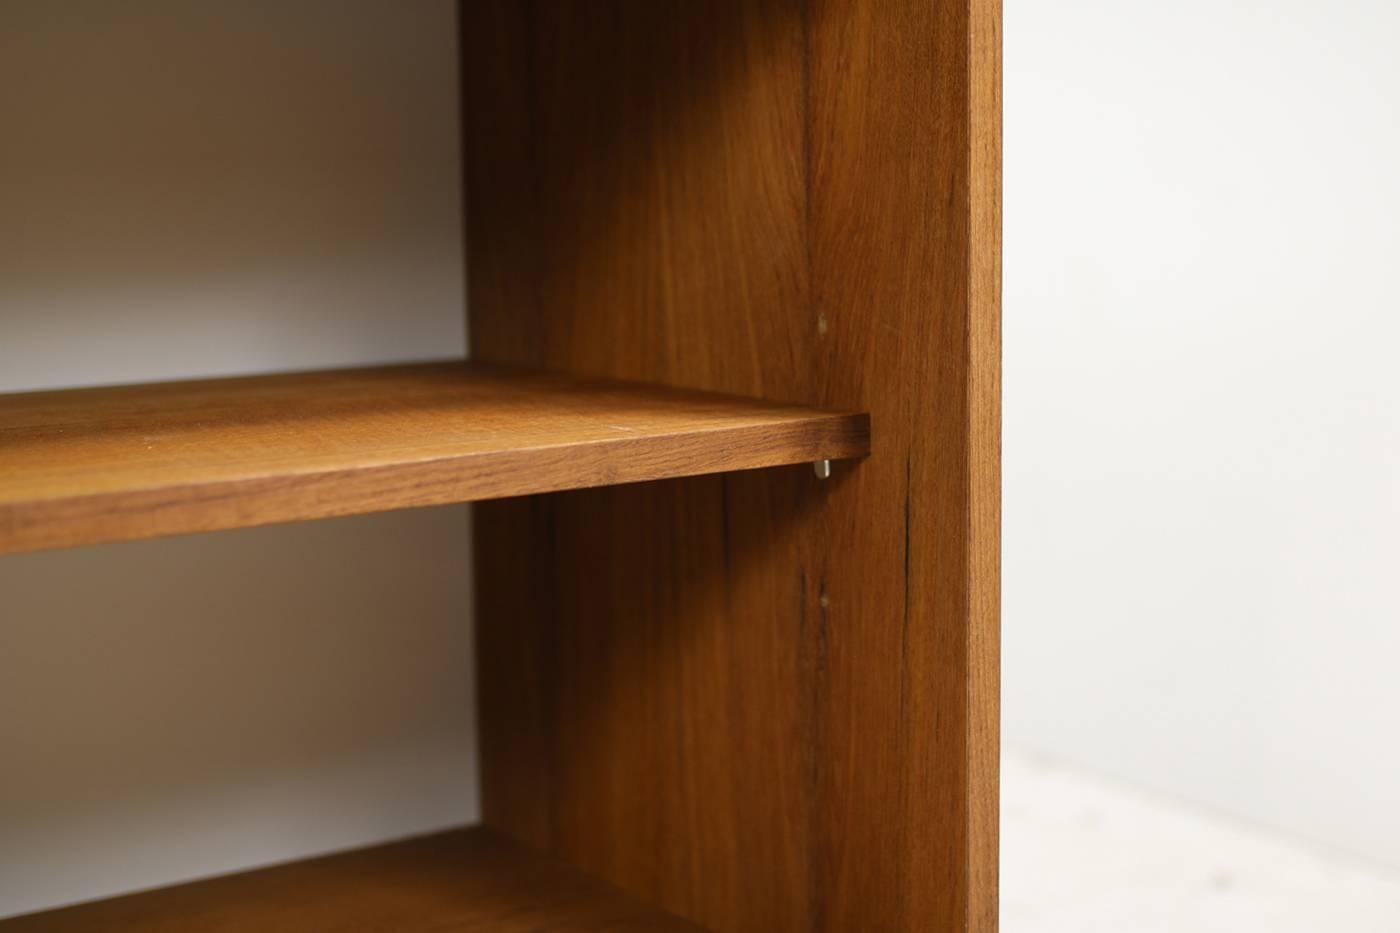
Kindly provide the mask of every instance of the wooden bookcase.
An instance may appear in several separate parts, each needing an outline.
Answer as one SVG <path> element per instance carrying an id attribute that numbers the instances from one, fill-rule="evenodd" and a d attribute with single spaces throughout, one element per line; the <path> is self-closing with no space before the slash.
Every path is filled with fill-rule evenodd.
<path id="1" fill-rule="evenodd" d="M 461 0 L 463 134 L 472 362 L 24 394 L 0 398 L 0 553 L 474 500 L 483 827 L 20 918 L 2 930 L 439 930 L 994 931 L 997 905 L 1000 334 L 1000 0 L 599 0 Z M 808 465 L 830 460 L 829 479 Z"/>

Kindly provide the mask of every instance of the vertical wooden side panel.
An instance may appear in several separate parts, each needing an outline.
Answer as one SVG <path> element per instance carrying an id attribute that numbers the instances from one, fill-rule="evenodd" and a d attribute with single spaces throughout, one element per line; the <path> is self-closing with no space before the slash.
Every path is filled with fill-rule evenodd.
<path id="1" fill-rule="evenodd" d="M 966 909 L 968 606 L 966 555 L 968 511 L 966 298 L 968 285 L 966 61 L 963 4 L 820 1 L 812 4 L 810 22 L 810 230 L 814 306 L 828 332 L 822 347 L 823 398 L 850 400 L 873 413 L 874 453 L 823 509 L 829 548 L 823 567 L 829 607 L 828 669 L 821 714 L 830 738 L 818 805 L 826 815 L 819 889 L 826 892 L 827 929 L 961 929 Z"/>
<path id="2" fill-rule="evenodd" d="M 482 758 L 481 791 L 485 820 L 540 849 L 551 848 L 557 784 L 554 779 L 555 715 L 559 697 L 553 553 L 555 520 L 549 499 L 536 497 L 476 504 L 473 513 L 474 586 L 478 669 L 479 737 Z M 542 256 L 537 228 L 539 211 L 534 193 L 533 74 L 529 4 L 464 0 L 459 5 L 463 147 L 470 347 L 479 358 L 533 361 L 544 326 L 537 284 Z"/>
<path id="3" fill-rule="evenodd" d="M 803 619 L 816 613 L 815 576 L 805 586 L 801 566 L 811 536 L 797 532 L 817 489 L 809 469 L 550 496 L 543 504 L 485 503 L 475 510 L 484 808 L 487 822 L 715 929 L 808 929 L 808 792 L 814 757 L 806 751 L 800 671 Z M 501 2 L 463 4 L 472 346 L 479 357 L 794 400 L 810 397 L 811 350 L 817 339 L 807 295 L 806 184 L 803 148 L 805 36 L 797 3 Z M 502 88 L 523 61 L 527 75 Z"/>
<path id="4" fill-rule="evenodd" d="M 968 930 L 972 933 L 990 933 L 998 928 L 1000 698 L 1002 334 L 1002 0 L 972 0 L 969 19 L 970 278 L 969 301 L 968 448 L 970 461 L 969 592 L 968 762 L 969 768 Z"/>
<path id="5" fill-rule="evenodd" d="M 872 411 L 874 455 L 821 483 L 806 469 L 734 475 L 478 505 L 476 546 L 484 808 L 489 823 L 717 931 L 994 930 L 996 918 L 999 140 L 997 0 L 717 0 L 713 2 L 462 0 L 472 348 L 475 356 Z"/>

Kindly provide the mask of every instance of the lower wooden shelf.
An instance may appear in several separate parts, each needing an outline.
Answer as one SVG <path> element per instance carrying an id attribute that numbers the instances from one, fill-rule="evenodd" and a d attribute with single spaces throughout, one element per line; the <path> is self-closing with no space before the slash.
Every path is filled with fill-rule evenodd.
<path id="1" fill-rule="evenodd" d="M 2 933 L 246 933 L 372 933 L 537 933 L 541 931 L 653 931 L 657 933 L 699 933 L 699 928 L 636 901 L 483 828 L 472 828 L 0 921 Z"/>

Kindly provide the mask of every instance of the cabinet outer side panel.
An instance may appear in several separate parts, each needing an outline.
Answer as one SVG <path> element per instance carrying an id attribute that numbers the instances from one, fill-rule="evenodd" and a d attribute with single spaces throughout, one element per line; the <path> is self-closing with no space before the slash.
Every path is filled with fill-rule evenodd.
<path id="1" fill-rule="evenodd" d="M 462 0 L 464 124 L 473 356 L 872 412 L 874 453 L 824 482 L 797 468 L 480 504 L 475 515 L 484 811 L 487 823 L 715 931 L 990 930 L 996 929 L 1000 391 L 1000 0 L 576 0 Z"/>

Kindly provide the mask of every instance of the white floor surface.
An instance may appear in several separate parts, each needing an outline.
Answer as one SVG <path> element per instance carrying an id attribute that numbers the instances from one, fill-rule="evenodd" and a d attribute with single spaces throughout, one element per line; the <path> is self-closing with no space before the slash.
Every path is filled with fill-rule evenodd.
<path id="1" fill-rule="evenodd" d="M 1003 933 L 1400 933 L 1400 872 L 1392 873 L 1230 822 L 1010 750 L 1003 759 L 1001 904 Z"/>

